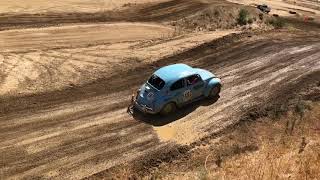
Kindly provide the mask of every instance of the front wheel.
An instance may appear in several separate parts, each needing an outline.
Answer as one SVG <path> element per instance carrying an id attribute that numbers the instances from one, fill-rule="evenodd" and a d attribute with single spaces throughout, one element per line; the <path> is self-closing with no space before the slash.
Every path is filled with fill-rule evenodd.
<path id="1" fill-rule="evenodd" d="M 165 105 L 162 109 L 160 113 L 162 115 L 168 115 L 176 111 L 176 107 L 175 103 L 169 103 Z"/>
<path id="2" fill-rule="evenodd" d="M 208 98 L 209 97 L 210 98 L 214 98 L 218 96 L 221 90 L 221 85 L 215 85 L 210 91 Z"/>

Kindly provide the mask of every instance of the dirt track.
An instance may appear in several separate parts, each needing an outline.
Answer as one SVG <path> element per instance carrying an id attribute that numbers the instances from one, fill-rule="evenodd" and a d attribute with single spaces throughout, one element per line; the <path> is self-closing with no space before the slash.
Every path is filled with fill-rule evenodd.
<path id="1" fill-rule="evenodd" d="M 53 28 L 0 31 L 1 44 L 0 61 L 1 65 L 0 128 L 0 179 L 13 178 L 73 178 L 78 179 L 95 174 L 125 162 L 129 162 L 152 153 L 194 143 L 207 136 L 235 123 L 253 107 L 268 103 L 302 82 L 308 82 L 305 77 L 320 77 L 320 36 L 318 32 L 278 31 L 263 33 L 249 33 L 235 34 L 236 31 L 209 32 L 174 36 L 172 27 L 145 23 L 133 24 L 116 24 L 76 25 Z M 148 77 L 156 68 L 173 63 L 183 63 L 210 70 L 223 80 L 222 96 L 217 100 L 198 102 L 178 111 L 177 115 L 164 118 L 156 116 L 142 116 L 139 112 L 131 116 L 125 112 L 130 96 Z M 192 0 L 185 3 L 179 15 L 196 3 Z M 165 3 L 168 9 L 172 5 L 177 6 L 179 1 Z M 154 22 L 165 15 L 160 13 L 154 16 Z M 111 33 L 124 35 L 118 37 Z M 152 6 L 154 11 L 158 6 Z M 100 35 L 109 32 L 109 35 Z M 21 41 L 15 37 L 26 40 Z"/>
<path id="2" fill-rule="evenodd" d="M 209 6 L 210 4 L 195 0 L 173 0 L 169 1 L 165 0 L 151 0 L 139 1 L 141 4 L 126 0 L 122 0 L 119 4 L 131 3 L 131 5 L 127 7 L 114 10 L 103 9 L 109 4 L 102 6 L 96 5 L 88 11 L 82 11 L 81 8 L 73 8 L 67 5 L 57 7 L 63 10 L 57 11 L 30 11 L 26 12 L 18 8 L 13 8 L 13 13 L 5 10 L 0 12 L 0 30 L 4 30 L 20 28 L 33 27 L 37 28 L 55 25 L 59 25 L 84 23 L 117 22 L 121 22 L 125 21 L 130 22 L 168 22 L 171 20 L 176 20 L 190 16 L 191 16 Z M 224 5 L 227 3 L 223 2 L 218 4 Z M 84 5 L 81 7 L 87 8 L 88 6 Z M 211 3 L 218 3 L 215 0 Z M 41 0 L 43 4 L 46 2 Z M 72 3 L 70 2 L 66 4 Z"/>
<path id="3" fill-rule="evenodd" d="M 125 0 L 99 0 L 95 1 L 85 0 L 56 0 L 51 2 L 46 0 L 32 0 L 28 1 L 18 0 L 13 0 L 9 2 L 4 1 L 0 2 L 0 12 L 9 13 L 13 14 L 16 13 L 35 13 L 58 12 L 94 12 L 106 10 L 112 10 L 122 8 L 131 4 L 136 4 L 152 2 L 160 2 L 166 0 L 129 0 L 131 1 Z"/>
<path id="4" fill-rule="evenodd" d="M 21 103 L 16 112 L 7 112 L 7 115 L 1 117 L 0 151 L 2 155 L 1 162 L 2 176 L 14 178 L 41 176 L 48 177 L 81 178 L 109 168 L 122 162 L 131 160 L 158 149 L 173 147 L 175 143 L 182 144 L 190 144 L 209 134 L 217 131 L 236 122 L 250 107 L 267 102 L 290 83 L 297 81 L 305 76 L 319 71 L 320 46 L 319 42 L 320 37 L 316 35 L 292 35 L 285 38 L 283 33 L 275 33 L 275 35 L 255 36 L 249 38 L 245 36 L 237 35 L 210 43 L 181 54 L 157 61 L 158 65 L 181 62 L 211 70 L 221 77 L 224 85 L 221 97 L 216 103 L 211 102 L 201 102 L 180 111 L 177 116 L 163 119 L 151 116 L 146 118 L 138 115 L 133 118 L 127 114 L 125 109 L 130 93 L 127 89 L 135 89 L 142 83 L 153 70 L 149 65 L 137 67 L 135 71 L 129 69 L 118 76 L 98 82 L 90 87 L 82 87 L 78 89 L 61 92 L 35 97 L 30 97 L 25 101 L 29 103 L 35 99 L 41 108 L 26 107 L 21 110 Z M 164 137 L 162 132 L 169 132 L 169 138 L 167 133 Z M 219 47 L 222 42 L 225 46 Z"/>
<path id="5" fill-rule="evenodd" d="M 0 94 L 4 96 L 13 95 L 27 95 L 59 90 L 69 87 L 78 86 L 88 83 L 94 80 L 113 76 L 120 71 L 126 71 L 129 64 L 132 68 L 141 64 L 156 61 L 167 55 L 171 55 L 179 51 L 189 49 L 201 43 L 232 33 L 237 32 L 232 30 L 226 31 L 217 31 L 214 33 L 194 33 L 173 37 L 174 29 L 170 27 L 147 23 L 115 23 L 111 24 L 83 25 L 45 28 L 41 29 L 14 30 L 4 31 L 0 32 L 0 39 L 4 39 L 0 45 L 0 61 L 2 64 L 0 82 Z"/>

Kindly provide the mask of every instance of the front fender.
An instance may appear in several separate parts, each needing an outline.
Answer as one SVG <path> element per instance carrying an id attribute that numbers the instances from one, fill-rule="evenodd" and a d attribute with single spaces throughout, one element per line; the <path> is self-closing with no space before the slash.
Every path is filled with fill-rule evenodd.
<path id="1" fill-rule="evenodd" d="M 206 97 L 208 97 L 211 90 L 214 86 L 221 86 L 221 80 L 218 78 L 213 78 L 211 79 L 210 79 L 205 90 L 204 95 Z"/>

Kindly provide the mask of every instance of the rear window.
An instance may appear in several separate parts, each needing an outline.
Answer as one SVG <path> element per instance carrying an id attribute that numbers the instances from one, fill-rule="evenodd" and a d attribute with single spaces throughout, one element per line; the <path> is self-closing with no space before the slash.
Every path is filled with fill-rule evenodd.
<path id="1" fill-rule="evenodd" d="M 156 75 L 152 75 L 148 81 L 148 83 L 157 89 L 160 90 L 164 87 L 165 83 L 164 80 L 163 80 L 157 76 Z"/>

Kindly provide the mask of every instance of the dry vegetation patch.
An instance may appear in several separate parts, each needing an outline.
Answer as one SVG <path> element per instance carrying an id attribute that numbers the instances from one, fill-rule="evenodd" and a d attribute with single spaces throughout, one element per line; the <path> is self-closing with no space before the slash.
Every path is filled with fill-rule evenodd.
<path id="1" fill-rule="evenodd" d="M 193 151 L 189 159 L 179 160 L 171 164 L 163 164 L 158 170 L 153 173 L 152 177 L 156 177 L 164 179 L 218 179 L 222 178 L 231 179 L 286 179 L 290 178 L 295 179 L 315 179 L 320 176 L 320 111 L 320 102 L 313 103 L 306 101 L 299 101 L 295 106 L 291 107 L 290 111 L 278 118 L 274 117 L 261 118 L 253 123 L 243 123 L 237 127 L 235 131 L 223 137 L 214 140 L 213 144 L 201 146 Z"/>
<path id="2" fill-rule="evenodd" d="M 107 177 L 115 179 L 183 179 L 270 179 L 317 179 L 320 175 L 319 166 L 320 168 L 320 101 L 313 102 L 300 99 L 296 99 L 286 108 L 275 106 L 273 110 L 269 110 L 268 115 L 259 118 L 252 122 L 245 121 L 224 133 L 209 141 L 198 144 L 195 148 L 178 155 L 175 160 L 165 161 L 160 160 L 154 168 L 149 169 L 150 174 L 142 178 L 141 173 L 137 171 L 137 167 L 127 164 L 111 170 Z"/>
<path id="3" fill-rule="evenodd" d="M 259 12 L 255 8 L 242 6 L 233 4 L 211 4 L 203 10 L 198 12 L 193 15 L 180 19 L 171 23 L 171 25 L 179 27 L 185 30 L 208 31 L 213 31 L 217 29 L 233 29 L 245 25 L 250 25 L 254 24 L 255 27 L 260 27 L 264 25 L 263 19 L 259 19 Z M 240 12 L 245 12 L 245 17 L 239 17 L 243 14 Z"/>

